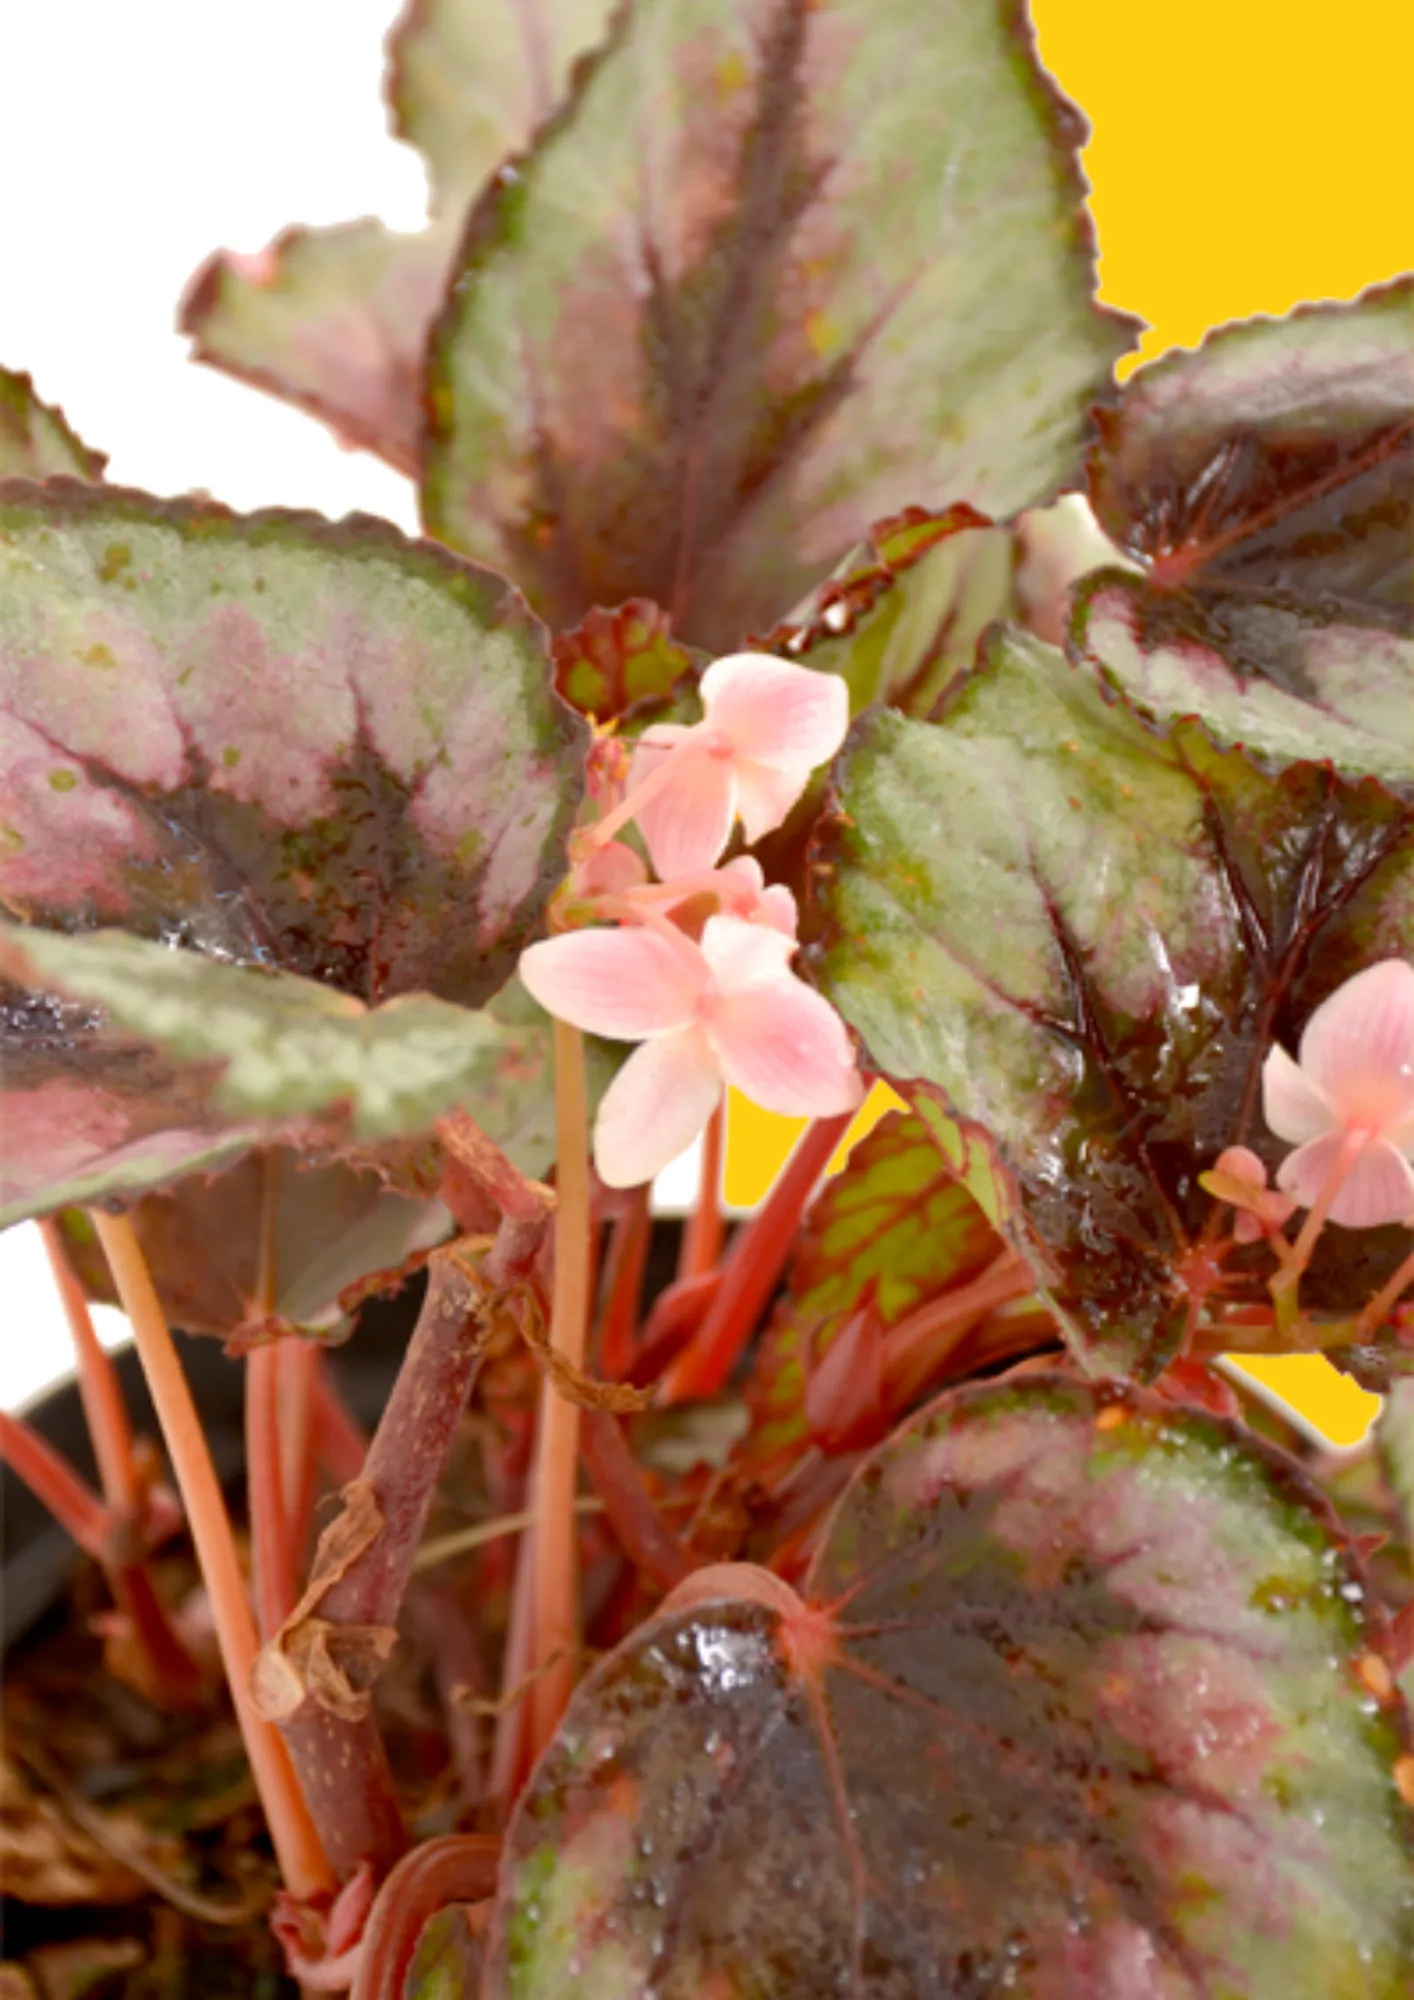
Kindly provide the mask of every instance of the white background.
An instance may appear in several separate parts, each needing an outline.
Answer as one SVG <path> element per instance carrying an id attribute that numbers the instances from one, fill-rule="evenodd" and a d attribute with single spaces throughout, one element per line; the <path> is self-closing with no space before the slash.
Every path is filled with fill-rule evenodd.
<path id="1" fill-rule="evenodd" d="M 397 0 L 244 0 L 235 8 L 207 0 L 0 0 L 0 41 L 5 79 L 0 138 L 0 364 L 30 373 L 43 399 L 60 405 L 84 442 L 110 455 L 106 478 L 168 495 L 200 487 L 233 507 L 308 506 L 336 516 L 358 508 L 416 528 L 411 484 L 367 454 L 345 452 L 318 423 L 191 360 L 174 324 L 178 301 L 193 272 L 215 248 L 255 252 L 290 222 L 329 223 L 373 213 L 398 228 L 416 228 L 425 215 L 426 183 L 420 156 L 390 136 L 381 97 L 382 41 L 398 10 Z M 17 1407 L 68 1367 L 68 1344 L 35 1230 L 26 1227 L 0 1235 L 0 1407 Z M 121 1316 L 101 1311 L 107 1333 L 122 1335 Z"/>

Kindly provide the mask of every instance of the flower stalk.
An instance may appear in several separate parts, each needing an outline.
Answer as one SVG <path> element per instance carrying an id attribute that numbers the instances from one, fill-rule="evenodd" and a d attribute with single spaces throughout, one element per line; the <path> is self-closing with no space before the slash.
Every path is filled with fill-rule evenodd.
<path id="1" fill-rule="evenodd" d="M 577 1642 L 577 1540 L 574 1508 L 580 1414 L 547 1374 L 541 1382 L 533 1510 L 537 1520 L 534 1561 L 536 1572 L 531 1670 L 536 1675 L 531 1698 L 532 1743 L 536 1754 L 548 1742 L 567 1703 L 574 1679 Z M 583 1372 L 586 1349 L 591 1259 L 587 1100 L 582 1036 L 558 1019 L 554 1025 L 558 1197 L 554 1228 L 554 1267 L 550 1337 L 552 1347 L 574 1370 Z"/>
<path id="2" fill-rule="evenodd" d="M 134 1339 L 169 1453 L 209 1597 L 216 1634 L 236 1714 L 286 1886 L 297 1899 L 308 1899 L 333 1887 L 333 1874 L 279 1735 L 256 1711 L 249 1688 L 257 1648 L 255 1624 L 222 1492 L 185 1375 L 130 1221 L 95 1210 L 90 1215 L 135 1335 Z"/>

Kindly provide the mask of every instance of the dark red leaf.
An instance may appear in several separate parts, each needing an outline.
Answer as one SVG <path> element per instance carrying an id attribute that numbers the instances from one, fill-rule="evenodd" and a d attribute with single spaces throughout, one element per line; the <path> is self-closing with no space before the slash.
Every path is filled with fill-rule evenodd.
<path id="1" fill-rule="evenodd" d="M 672 639 L 670 621 L 658 606 L 646 599 L 635 599 L 612 610 L 592 609 L 576 627 L 555 637 L 552 647 L 557 689 L 576 710 L 600 723 L 619 718 L 640 703 L 661 703 L 681 683 L 696 679 L 697 663 L 692 652 Z"/>

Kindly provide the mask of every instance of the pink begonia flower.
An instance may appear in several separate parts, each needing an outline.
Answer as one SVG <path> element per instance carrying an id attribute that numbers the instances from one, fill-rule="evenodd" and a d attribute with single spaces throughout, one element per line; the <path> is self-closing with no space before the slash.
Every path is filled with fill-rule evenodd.
<path id="1" fill-rule="evenodd" d="M 641 857 L 624 842 L 610 841 L 591 853 L 574 867 L 572 874 L 573 889 L 577 896 L 621 895 L 648 882 L 648 870 Z"/>
<path id="2" fill-rule="evenodd" d="M 719 913 L 773 928 L 792 940 L 797 937 L 798 913 L 793 893 L 782 884 L 766 885 L 762 868 L 753 856 L 742 855 L 722 867 L 647 889 L 641 898 L 667 913 L 697 896 L 715 896 Z"/>
<path id="3" fill-rule="evenodd" d="M 796 942 L 777 928 L 730 915 L 709 918 L 699 946 L 686 936 L 638 926 L 580 931 L 533 944 L 520 956 L 520 974 L 530 994 L 553 1014 L 586 1032 L 643 1043 L 615 1078 L 600 1105 L 594 1135 L 595 1162 L 602 1181 L 615 1188 L 648 1182 L 695 1140 L 719 1102 L 724 1081 L 767 1110 L 792 1115 L 828 1116 L 855 1108 L 864 1094 L 846 1029 L 830 1004 L 788 970 Z"/>
<path id="4" fill-rule="evenodd" d="M 1296 1147 L 1277 1171 L 1277 1185 L 1308 1209 L 1318 1202 L 1348 1135 L 1363 1132 L 1369 1139 L 1331 1203 L 1329 1220 L 1357 1229 L 1414 1219 L 1414 975 L 1414 966 L 1392 958 L 1353 976 L 1315 1010 L 1302 1032 L 1298 1063 L 1274 1046 L 1263 1068 L 1264 1115 L 1272 1132 Z"/>
<path id="5" fill-rule="evenodd" d="M 781 824 L 802 794 L 813 770 L 835 756 L 849 727 L 849 695 L 844 678 L 757 654 L 741 653 L 716 660 L 704 673 L 699 690 L 705 715 L 697 725 L 656 725 L 643 732 L 629 774 L 631 792 L 651 776 L 667 753 L 689 742 L 699 746 L 699 755 L 679 754 L 672 776 L 635 814 L 657 873 L 663 880 L 712 868 L 720 856 L 739 816 L 749 843 Z"/>

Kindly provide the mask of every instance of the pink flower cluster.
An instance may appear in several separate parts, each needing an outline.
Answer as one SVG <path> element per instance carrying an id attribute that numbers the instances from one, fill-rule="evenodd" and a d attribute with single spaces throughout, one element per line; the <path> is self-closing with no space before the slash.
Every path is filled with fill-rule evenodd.
<path id="1" fill-rule="evenodd" d="M 644 732 L 624 774 L 599 771 L 594 791 L 607 811 L 577 838 L 572 892 L 588 915 L 615 925 L 578 930 L 532 945 L 521 955 L 520 972 L 527 989 L 551 1014 L 587 1032 L 642 1043 L 616 1076 L 599 1107 L 594 1136 L 595 1166 L 607 1186 L 633 1186 L 650 1179 L 700 1134 L 729 1083 L 765 1109 L 792 1115 L 826 1116 L 855 1108 L 864 1094 L 847 1031 L 830 1004 L 791 972 L 798 918 L 794 897 L 781 885 L 766 886 L 759 864 L 749 855 L 718 865 L 738 819 L 749 842 L 780 825 L 802 794 L 813 770 L 836 754 L 848 725 L 848 693 L 843 679 L 749 652 L 715 661 L 701 679 L 703 720 L 694 726 L 661 725 Z M 659 880 L 653 881 L 635 849 L 611 837 L 631 818 L 637 825 Z"/>
<path id="2" fill-rule="evenodd" d="M 1277 1187 L 1299 1207 L 1313 1210 L 1320 1203 L 1329 1221 L 1353 1229 L 1414 1220 L 1414 967 L 1399 958 L 1374 964 L 1345 982 L 1314 1011 L 1302 1032 L 1297 1062 L 1278 1046 L 1268 1055 L 1263 1072 L 1264 1113 L 1272 1132 L 1295 1147 L 1277 1172 Z"/>

